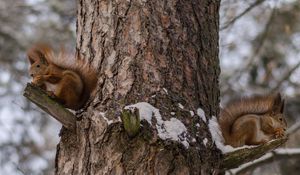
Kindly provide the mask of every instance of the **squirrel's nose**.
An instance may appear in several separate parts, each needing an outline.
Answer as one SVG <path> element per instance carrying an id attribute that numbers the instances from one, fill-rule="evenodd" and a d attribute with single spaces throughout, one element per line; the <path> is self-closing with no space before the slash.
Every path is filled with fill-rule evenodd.
<path id="1" fill-rule="evenodd" d="M 33 75 L 35 74 L 30 74 L 31 77 L 35 76 Z"/>

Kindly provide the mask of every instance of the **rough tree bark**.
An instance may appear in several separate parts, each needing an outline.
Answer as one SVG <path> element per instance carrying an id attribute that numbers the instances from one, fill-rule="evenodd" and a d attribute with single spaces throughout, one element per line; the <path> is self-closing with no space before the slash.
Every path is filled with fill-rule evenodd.
<path id="1" fill-rule="evenodd" d="M 76 134 L 64 129 L 61 132 L 61 140 L 57 147 L 56 164 L 56 174 L 166 174 L 213 174 L 218 172 L 221 154 L 213 143 L 208 127 L 208 120 L 213 116 L 217 116 L 219 111 L 219 94 L 218 79 L 220 71 L 219 67 L 218 54 L 219 1 L 203 0 L 108 0 L 79 0 L 77 8 L 77 52 L 80 57 L 86 59 L 97 68 L 99 75 L 98 89 L 96 97 L 83 112 L 77 113 Z M 146 102 L 159 109 L 163 121 L 168 121 L 172 118 L 176 118 L 184 124 L 188 131 L 179 137 L 189 143 L 184 145 L 177 141 L 167 139 L 163 140 L 159 137 L 155 118 L 152 118 L 153 125 L 141 120 L 141 127 L 137 136 L 130 138 L 124 130 L 119 118 L 124 107 L 139 102 Z M 204 110 L 206 119 L 201 119 L 197 114 L 198 107 Z"/>

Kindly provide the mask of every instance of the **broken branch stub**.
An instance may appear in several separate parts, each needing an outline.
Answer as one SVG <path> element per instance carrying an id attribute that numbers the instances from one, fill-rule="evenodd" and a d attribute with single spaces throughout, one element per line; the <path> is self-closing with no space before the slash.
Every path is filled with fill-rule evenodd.
<path id="1" fill-rule="evenodd" d="M 32 84 L 28 83 L 24 91 L 23 95 L 38 106 L 44 111 L 53 117 L 60 122 L 63 126 L 69 130 L 74 131 L 75 131 L 76 125 L 76 117 L 68 110 L 58 103 L 52 98 L 48 96 L 46 92 L 42 89 Z"/>
<path id="2" fill-rule="evenodd" d="M 140 121 L 139 110 L 136 108 L 134 108 L 132 112 L 132 110 L 123 109 L 123 111 L 121 113 L 121 119 L 123 123 L 124 128 L 127 133 L 130 137 L 133 137 L 138 134 L 140 127 Z"/>

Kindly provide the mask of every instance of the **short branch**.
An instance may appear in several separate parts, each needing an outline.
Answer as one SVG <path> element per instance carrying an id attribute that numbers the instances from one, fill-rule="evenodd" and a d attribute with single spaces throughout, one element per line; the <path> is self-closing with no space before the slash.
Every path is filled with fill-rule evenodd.
<path id="1" fill-rule="evenodd" d="M 70 111 L 66 109 L 61 105 L 47 95 L 44 90 L 40 89 L 40 88 L 28 83 L 24 91 L 23 95 L 38 106 L 44 111 L 52 116 L 57 120 L 66 128 L 70 130 L 75 131 L 76 122 L 76 118 Z"/>
<path id="2" fill-rule="evenodd" d="M 243 164 L 254 160 L 257 159 L 262 156 L 268 152 L 273 150 L 277 148 L 283 144 L 287 141 L 287 138 L 282 138 L 280 139 L 276 139 L 262 145 L 256 146 L 258 147 L 240 149 L 236 151 L 225 154 L 222 161 L 221 166 L 222 169 L 226 170 L 234 168 L 236 168 L 241 165 Z"/>

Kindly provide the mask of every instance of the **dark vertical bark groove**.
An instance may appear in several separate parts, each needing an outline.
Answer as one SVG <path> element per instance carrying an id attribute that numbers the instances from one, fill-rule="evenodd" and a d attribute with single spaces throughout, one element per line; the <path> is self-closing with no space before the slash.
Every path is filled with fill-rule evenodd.
<path id="1" fill-rule="evenodd" d="M 218 79 L 219 74 L 218 47 L 218 20 L 219 1 L 201 0 L 131 0 L 127 1 L 107 0 L 79 0 L 78 5 L 77 34 L 77 53 L 80 57 L 89 61 L 99 72 L 98 92 L 96 98 L 87 110 L 81 114 L 81 120 L 77 120 L 77 131 L 76 136 L 63 130 L 61 142 L 58 146 L 56 165 L 56 174 L 211 174 L 217 172 L 219 164 L 220 154 L 213 143 L 207 126 L 208 122 L 202 121 L 197 115 L 191 116 L 191 111 L 196 114 L 199 107 L 203 108 L 207 119 L 218 115 L 219 98 Z M 179 142 L 168 140 L 162 140 L 158 137 L 156 128 L 143 121 L 139 134 L 133 138 L 129 138 L 123 128 L 119 118 L 121 112 L 126 105 L 134 104 L 140 102 L 146 102 L 159 109 L 164 122 L 176 117 L 187 127 L 186 140 L 189 144 L 188 149 Z M 204 146 L 203 139 L 208 138 L 208 143 Z M 108 126 L 107 120 L 115 122 Z"/>

